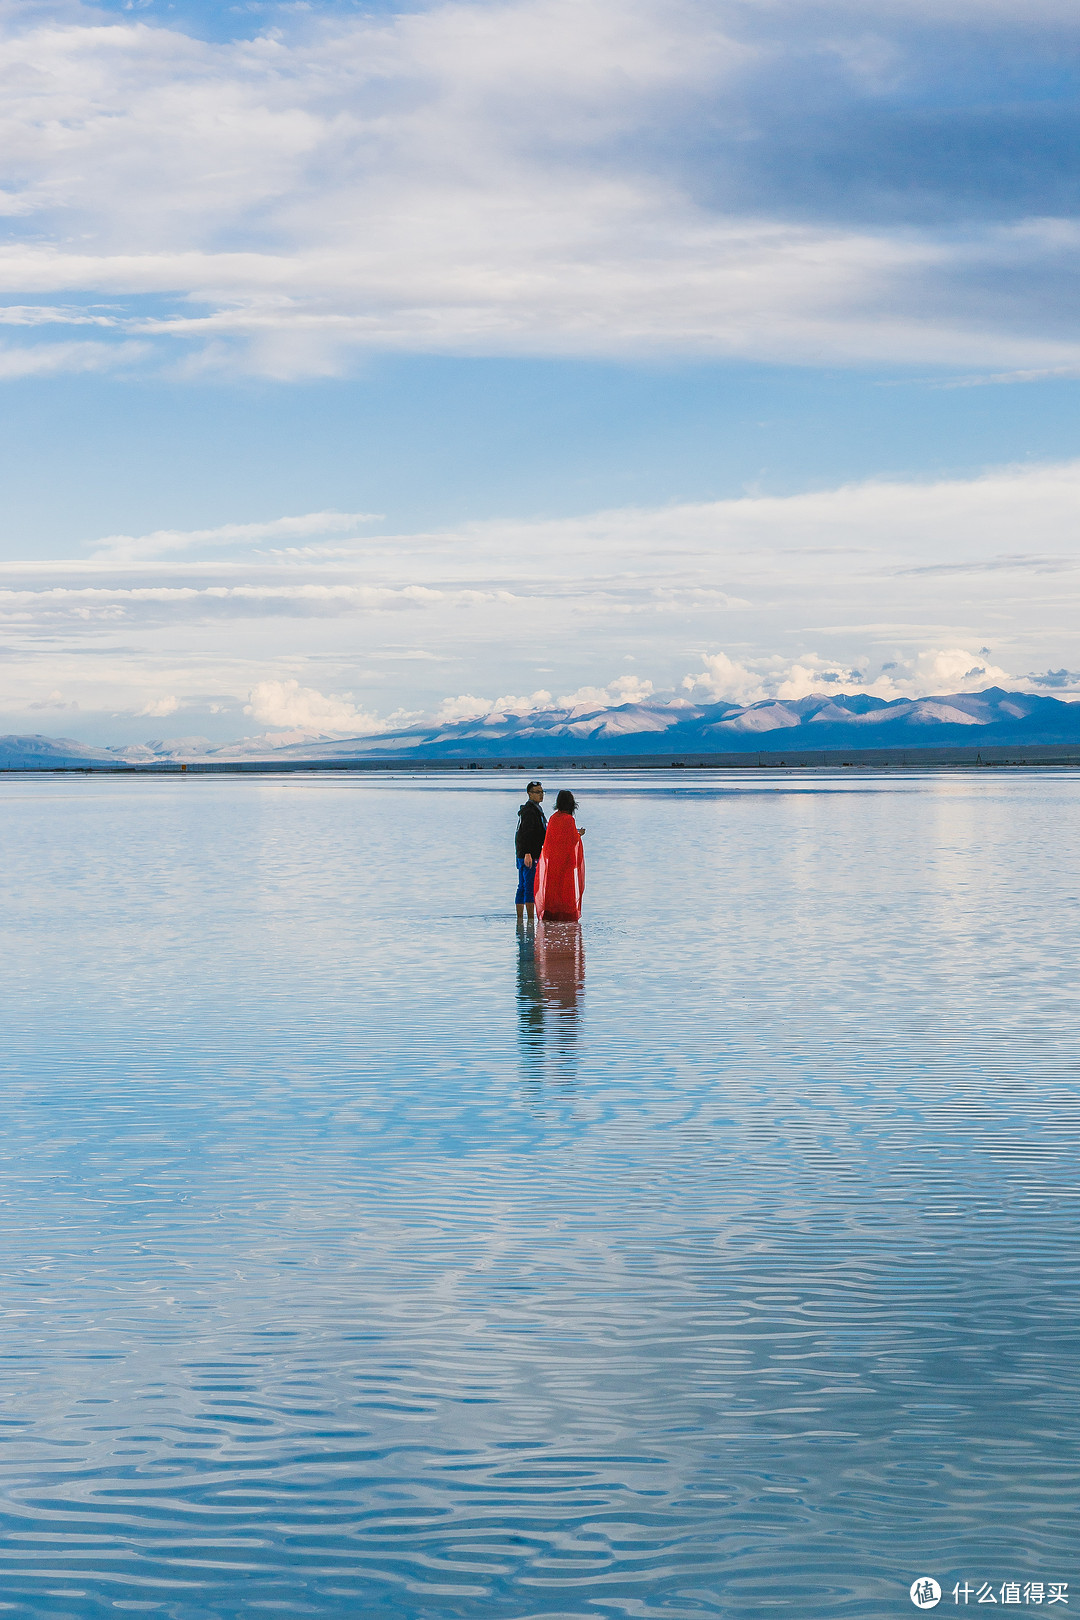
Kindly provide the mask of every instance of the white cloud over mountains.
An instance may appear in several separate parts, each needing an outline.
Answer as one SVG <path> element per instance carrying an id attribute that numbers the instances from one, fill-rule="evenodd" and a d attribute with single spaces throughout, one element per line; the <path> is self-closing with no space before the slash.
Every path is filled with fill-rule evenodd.
<path id="1" fill-rule="evenodd" d="M 303 734 L 360 734 L 381 729 L 378 717 L 354 706 L 350 700 L 337 696 L 327 696 L 294 680 L 283 681 L 267 680 L 256 683 L 243 712 L 262 725 L 296 730 Z M 399 714 L 393 717 L 398 723 L 403 717 Z"/>
<path id="2" fill-rule="evenodd" d="M 653 682 L 634 676 L 619 676 L 603 686 L 584 686 L 573 692 L 556 698 L 547 689 L 539 689 L 527 696 L 502 696 L 494 699 L 480 698 L 465 694 L 443 699 L 434 716 L 435 724 L 482 719 L 494 723 L 507 714 L 521 714 L 548 709 L 592 711 L 645 701 L 653 695 Z"/>
<path id="3" fill-rule="evenodd" d="M 1010 201 L 1003 151 L 1018 138 L 1011 127 L 979 126 L 981 168 L 955 135 L 974 91 L 958 83 L 945 138 L 926 125 L 925 100 L 958 23 L 968 32 L 963 74 L 977 76 L 980 51 L 1023 50 L 1009 8 L 886 6 L 874 14 L 840 4 L 768 7 L 689 0 L 458 0 L 399 15 L 280 13 L 264 36 L 219 43 L 81 8 L 8 10 L 0 24 L 0 147 L 4 150 L 0 295 L 10 300 L 0 377 L 157 364 L 196 372 L 244 369 L 282 378 L 336 373 L 369 348 L 489 354 L 692 354 L 835 363 L 874 361 L 1020 370 L 1080 367 L 1069 293 L 1080 227 L 1050 158 L 1044 190 Z M 1069 14 L 1029 8 L 1024 17 L 1030 58 L 1071 41 Z M 863 169 L 858 185 L 840 172 L 854 149 Z M 94 331 L 58 342 L 66 326 Z"/>
<path id="4" fill-rule="evenodd" d="M 1000 686 L 1067 693 L 1077 691 L 1080 554 L 1076 538 L 1080 461 L 1057 466 L 999 469 L 980 478 L 919 484 L 867 483 L 797 495 L 606 511 L 554 521 L 493 520 L 432 532 L 385 534 L 361 515 L 326 512 L 97 541 L 82 559 L 0 564 L 0 711 L 13 717 L 59 693 L 84 716 L 184 713 L 201 732 L 208 714 L 220 735 L 262 726 L 341 735 L 403 723 L 402 714 L 476 719 L 524 707 L 614 707 L 667 691 L 694 699 L 793 699 L 815 691 L 864 690 L 889 699 Z"/>
<path id="5" fill-rule="evenodd" d="M 1025 691 L 1042 690 L 1045 682 L 1001 668 L 992 661 L 984 649 L 978 652 L 957 648 L 926 650 L 910 658 L 890 660 L 869 673 L 834 664 L 814 653 L 790 662 L 778 657 L 751 659 L 744 664 L 721 652 L 704 655 L 703 669 L 684 676 L 680 689 L 697 699 L 723 699 L 748 705 L 775 698 L 787 702 L 830 690 L 859 691 L 888 700 L 984 690 L 994 684 Z"/>

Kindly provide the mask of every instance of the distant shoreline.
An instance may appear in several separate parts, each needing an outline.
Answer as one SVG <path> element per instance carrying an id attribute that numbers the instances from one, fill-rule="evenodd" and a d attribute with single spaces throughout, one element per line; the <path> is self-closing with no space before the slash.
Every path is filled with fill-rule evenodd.
<path id="1" fill-rule="evenodd" d="M 697 751 L 644 754 L 540 755 L 474 759 L 358 756 L 354 758 L 217 760 L 50 764 L 0 767 L 0 776 L 143 776 L 326 773 L 366 774 L 384 772 L 415 774 L 477 772 L 565 771 L 570 770 L 654 771 L 690 770 L 749 771 L 848 769 L 871 771 L 900 771 L 931 768 L 948 769 L 1080 767 L 1080 746 L 1057 745 L 851 749 L 814 749 L 713 754 Z"/>

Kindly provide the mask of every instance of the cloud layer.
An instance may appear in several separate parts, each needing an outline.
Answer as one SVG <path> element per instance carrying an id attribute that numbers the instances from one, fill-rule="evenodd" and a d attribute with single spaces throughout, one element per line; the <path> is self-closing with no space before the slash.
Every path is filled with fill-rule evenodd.
<path id="1" fill-rule="evenodd" d="M 1075 170 L 1075 14 L 1060 6 L 883 4 L 873 12 L 842 3 L 759 7 L 732 0 L 506 0 L 373 16 L 283 10 L 263 36 L 219 43 L 78 6 L 8 11 L 0 25 L 0 138 L 6 159 L 0 194 L 0 295 L 8 304 L 0 377 L 159 365 L 193 372 L 245 369 L 281 378 L 337 373 L 370 348 L 485 354 L 691 354 L 835 363 L 879 362 L 1035 371 L 1080 369 L 1073 319 L 1079 193 Z"/>
<path id="2" fill-rule="evenodd" d="M 918 484 L 873 482 L 799 495 L 607 511 L 555 521 L 496 520 L 426 533 L 384 534 L 362 514 L 315 513 L 193 531 L 117 537 L 87 545 L 87 559 L 0 564 L 0 714 L 77 705 L 81 715 L 185 716 L 184 729 L 234 736 L 253 727 L 344 734 L 404 723 L 401 715 L 470 719 L 543 704 L 613 706 L 665 691 L 743 702 L 853 689 L 893 698 L 1003 686 L 1068 695 L 1079 690 L 1080 557 L 1075 540 L 1080 461 L 1054 467 L 1002 469 L 981 478 Z"/>

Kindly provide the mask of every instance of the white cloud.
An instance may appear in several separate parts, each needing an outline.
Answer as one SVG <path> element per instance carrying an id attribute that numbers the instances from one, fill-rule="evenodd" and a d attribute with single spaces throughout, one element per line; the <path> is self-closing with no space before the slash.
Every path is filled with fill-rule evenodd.
<path id="1" fill-rule="evenodd" d="M 31 327 L 46 325 L 90 325 L 111 328 L 117 325 L 116 316 L 96 314 L 74 308 L 63 308 L 41 305 L 8 305 L 0 309 L 0 325 L 23 326 Z"/>
<path id="2" fill-rule="evenodd" d="M 538 709 L 549 708 L 553 705 L 552 694 L 542 688 L 527 696 L 505 696 L 494 699 L 478 698 L 468 694 L 463 694 L 442 700 L 434 716 L 436 724 L 452 723 L 463 720 L 497 718 L 508 714 L 525 713 Z"/>
<path id="3" fill-rule="evenodd" d="M 112 535 L 98 540 L 91 551 L 92 560 L 126 562 L 143 561 L 193 550 L 221 547 L 237 548 L 335 534 L 353 534 L 359 526 L 374 521 L 374 514 L 326 511 L 274 519 L 266 522 L 224 524 L 214 528 L 191 530 L 159 530 L 142 536 Z"/>
<path id="4" fill-rule="evenodd" d="M 836 208 L 794 207 L 732 177 L 749 152 L 768 149 L 769 124 L 785 101 L 785 75 L 812 60 L 866 97 L 879 96 L 916 68 L 911 46 L 885 37 L 911 7 L 887 7 L 868 37 L 864 15 L 839 5 L 790 9 L 779 30 L 752 7 L 710 7 L 687 0 L 452 0 L 400 15 L 314 17 L 304 10 L 260 38 L 211 44 L 167 27 L 99 20 L 87 11 L 44 20 L 32 9 L 7 12 L 0 41 L 0 131 L 10 183 L 0 202 L 17 233 L 0 252 L 0 290 L 15 299 L 8 321 L 25 325 L 45 319 L 32 300 L 66 292 L 86 297 L 86 306 L 48 305 L 56 324 L 113 322 L 118 332 L 174 348 L 189 369 L 242 367 L 280 378 L 336 373 L 363 349 L 565 354 L 682 352 L 830 363 L 871 359 L 1029 370 L 1080 366 L 1080 348 L 1065 317 L 1032 282 L 1033 271 L 1055 272 L 1075 251 L 1076 225 L 1057 219 L 973 219 L 963 228 L 838 220 Z M 139 357 L 129 345 L 43 345 L 37 370 L 94 369 Z M 1010 296 L 972 301 L 970 285 L 1006 277 Z M 0 352 L 0 377 L 29 374 L 22 349 Z"/>
<path id="5" fill-rule="evenodd" d="M 165 718 L 174 713 L 180 708 L 180 703 L 177 697 L 171 695 L 150 701 L 136 712 L 139 717 Z"/>
<path id="6" fill-rule="evenodd" d="M 875 671 L 855 670 L 812 653 L 791 662 L 775 656 L 736 662 L 722 652 L 705 655 L 702 669 L 685 675 L 680 687 L 694 698 L 750 704 L 771 700 L 792 701 L 820 693 L 861 692 L 891 700 L 980 691 L 995 685 L 1018 691 L 1037 692 L 1045 690 L 1045 681 L 1006 671 L 982 653 L 953 648 L 926 650 L 908 661 L 892 660 Z"/>
<path id="7" fill-rule="evenodd" d="M 997 685 L 1016 690 L 1033 691 L 1037 689 L 1025 675 L 1008 672 L 996 664 L 983 652 L 952 648 L 941 650 L 928 650 L 918 654 L 906 671 L 901 664 L 896 673 L 880 677 L 869 690 L 892 696 L 917 696 L 980 690 Z"/>
<path id="8" fill-rule="evenodd" d="M 574 709 L 598 708 L 645 702 L 653 693 L 654 689 L 652 681 L 626 674 L 615 679 L 605 686 L 583 686 L 576 691 L 558 699 L 559 706 Z"/>
<path id="9" fill-rule="evenodd" d="M 0 346 L 0 380 L 12 381 L 35 376 L 47 376 L 65 373 L 86 373 L 110 371 L 129 365 L 145 357 L 149 352 L 149 344 L 134 342 L 114 344 L 72 342 L 27 345 L 20 347 Z"/>
<path id="10" fill-rule="evenodd" d="M 599 707 L 640 702 L 667 690 L 743 703 L 822 690 L 867 690 L 888 698 L 988 686 L 1069 692 L 1080 663 L 1079 462 L 1053 466 L 999 469 L 981 478 L 917 484 L 869 483 L 797 495 L 606 511 L 558 520 L 492 520 L 443 531 L 324 539 L 328 525 L 352 523 L 357 514 L 318 514 L 110 539 L 100 557 L 0 563 L 1 705 L 19 712 L 51 690 L 78 693 L 82 708 L 131 714 L 133 693 L 172 694 L 186 711 L 269 703 L 277 726 L 362 729 L 388 708 L 476 719 L 541 706 Z M 316 697 L 249 696 L 270 679 Z M 638 675 L 608 679 L 624 663 L 630 622 Z"/>
<path id="11" fill-rule="evenodd" d="M 727 700 L 740 705 L 760 701 L 770 694 L 760 673 L 755 673 L 745 664 L 732 659 L 722 651 L 704 655 L 703 669 L 686 676 L 681 683 L 684 691 L 716 701 Z"/>
<path id="12" fill-rule="evenodd" d="M 0 590 L 0 623 L 10 628 L 32 622 L 41 626 L 59 621 L 89 627 L 107 623 L 145 625 L 167 621 L 232 620 L 269 617 L 332 618 L 364 613 L 408 611 L 440 605 L 475 606 L 477 601 L 494 600 L 496 595 L 469 591 L 446 593 L 421 586 L 394 588 L 298 581 L 280 584 L 110 586 L 53 586 L 42 589 Z"/>
<path id="13" fill-rule="evenodd" d="M 436 724 L 451 723 L 463 720 L 484 719 L 494 722 L 507 715 L 530 713 L 537 710 L 558 709 L 589 711 L 644 701 L 654 693 L 653 682 L 634 676 L 620 676 L 604 686 L 584 686 L 572 693 L 555 698 L 547 689 L 540 689 L 526 696 L 504 696 L 492 699 L 463 694 L 442 700 L 435 714 Z"/>
<path id="14" fill-rule="evenodd" d="M 867 690 L 867 684 L 860 672 L 853 672 L 826 666 L 827 661 L 813 655 L 809 655 L 791 665 L 780 680 L 774 682 L 776 697 L 782 700 L 797 700 L 832 686 L 837 690 L 844 689 Z"/>
<path id="15" fill-rule="evenodd" d="M 290 741 L 302 740 L 308 736 L 360 734 L 384 729 L 377 716 L 356 707 L 348 698 L 324 694 L 310 687 L 302 687 L 295 678 L 282 681 L 269 679 L 257 683 L 251 691 L 243 713 L 253 716 L 259 723 L 289 729 L 302 735 L 290 737 Z"/>
<path id="16" fill-rule="evenodd" d="M 67 701 L 60 690 L 54 689 L 43 699 L 27 703 L 28 710 L 76 710 L 80 707 L 76 700 Z"/>

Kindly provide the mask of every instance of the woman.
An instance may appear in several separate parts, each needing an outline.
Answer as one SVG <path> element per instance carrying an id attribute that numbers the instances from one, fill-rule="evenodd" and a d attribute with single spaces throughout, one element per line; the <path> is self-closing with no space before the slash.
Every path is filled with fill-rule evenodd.
<path id="1" fill-rule="evenodd" d="M 537 912 L 542 921 L 578 921 L 581 915 L 581 901 L 585 886 L 585 871 L 582 835 L 575 822 L 576 800 L 570 790 L 561 790 L 557 795 L 555 811 L 549 819 L 535 882 L 535 900 Z"/>

